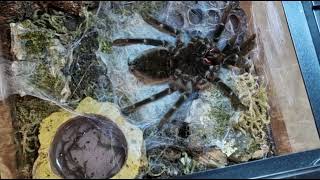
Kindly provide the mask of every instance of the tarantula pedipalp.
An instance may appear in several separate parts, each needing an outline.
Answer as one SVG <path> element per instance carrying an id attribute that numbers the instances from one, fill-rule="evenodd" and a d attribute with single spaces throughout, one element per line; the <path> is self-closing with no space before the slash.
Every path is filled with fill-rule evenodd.
<path id="1" fill-rule="evenodd" d="M 170 94 L 175 91 L 180 91 L 181 95 L 174 105 L 163 117 L 160 121 L 158 128 L 160 129 L 191 94 L 203 89 L 210 83 L 214 83 L 224 94 L 230 98 L 232 105 L 236 108 L 246 109 L 232 89 L 222 82 L 217 73 L 220 66 L 236 69 L 242 71 L 247 70 L 246 66 L 246 59 L 243 57 L 253 48 L 255 35 L 253 35 L 239 45 L 235 45 L 238 34 L 236 34 L 229 39 L 224 47 L 219 49 L 217 43 L 224 29 L 226 23 L 232 10 L 238 9 L 230 3 L 225 9 L 218 25 L 215 31 L 211 36 L 204 38 L 198 36 L 190 38 L 187 42 L 182 40 L 186 33 L 161 22 L 146 14 L 142 14 L 143 20 L 150 25 L 160 31 L 175 37 L 176 41 L 174 45 L 165 40 L 132 38 L 122 39 L 117 39 L 113 41 L 113 46 L 124 46 L 136 44 L 142 44 L 155 46 L 159 46 L 145 51 L 138 57 L 128 63 L 129 69 L 134 75 L 146 77 L 153 79 L 161 79 L 166 80 L 170 83 L 168 88 L 150 97 L 126 107 L 122 109 L 122 112 L 127 114 L 132 112 L 141 106 L 156 100 Z"/>

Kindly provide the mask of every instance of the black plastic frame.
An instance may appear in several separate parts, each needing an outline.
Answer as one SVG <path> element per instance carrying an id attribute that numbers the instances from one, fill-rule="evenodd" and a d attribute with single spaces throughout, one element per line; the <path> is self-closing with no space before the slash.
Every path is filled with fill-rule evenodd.
<path id="1" fill-rule="evenodd" d="M 320 33 L 313 12 L 311 1 L 283 1 L 282 3 L 293 43 L 296 51 L 296 54 L 311 107 L 319 135 L 320 129 L 320 67 L 319 63 L 320 55 Z M 314 149 L 316 150 L 307 151 L 260 160 L 245 163 L 212 170 L 204 172 L 197 173 L 190 175 L 177 178 L 180 179 L 185 178 L 208 179 L 213 179 L 217 178 L 222 179 L 237 179 L 241 178 L 254 179 L 263 179 L 261 178 L 277 179 L 316 178 L 316 179 L 320 178 L 320 149 Z"/>

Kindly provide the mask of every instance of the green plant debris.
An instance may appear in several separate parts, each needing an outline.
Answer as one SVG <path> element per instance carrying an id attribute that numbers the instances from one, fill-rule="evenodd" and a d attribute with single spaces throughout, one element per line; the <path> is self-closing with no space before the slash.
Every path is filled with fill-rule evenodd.
<path id="1" fill-rule="evenodd" d="M 35 27 L 37 27 L 31 22 L 32 21 L 28 19 L 23 21 L 22 20 L 21 25 L 25 28 L 31 29 Z"/>
<path id="2" fill-rule="evenodd" d="M 109 54 L 112 52 L 112 44 L 111 42 L 107 40 L 99 39 L 99 48 L 101 52 Z"/>
<path id="3" fill-rule="evenodd" d="M 32 86 L 34 86 L 43 92 L 53 97 L 57 98 L 61 98 L 61 93 L 64 87 L 65 83 L 65 77 L 63 77 L 61 70 L 65 65 L 65 49 L 60 43 L 59 39 L 55 36 L 56 32 L 51 29 L 35 25 L 32 20 L 25 20 L 20 24 L 25 28 L 23 33 L 19 35 L 22 45 L 22 50 L 26 52 L 27 56 L 25 60 L 30 61 L 33 65 L 34 69 L 28 78 Z"/>
<path id="4" fill-rule="evenodd" d="M 59 111 L 59 107 L 50 103 L 50 102 L 38 99 L 30 96 L 20 97 L 15 97 L 14 107 L 15 121 L 14 120 L 15 134 L 15 138 L 18 146 L 17 157 L 17 162 L 20 174 L 20 177 L 27 178 L 32 178 L 32 167 L 38 153 L 39 144 L 38 137 L 38 132 L 41 121 L 43 119 L 49 115 L 54 112 Z"/>
<path id="5" fill-rule="evenodd" d="M 149 165 L 140 173 L 142 174 L 141 178 L 162 178 L 160 179 L 167 178 L 177 176 L 185 175 L 200 171 L 205 170 L 204 166 L 196 160 L 189 154 L 182 149 L 171 148 L 169 147 L 166 148 L 160 147 L 151 150 L 147 152 Z"/>
<path id="6" fill-rule="evenodd" d="M 49 24 L 52 29 L 58 33 L 65 33 L 67 32 L 67 28 L 64 25 L 65 19 L 65 15 L 61 12 L 60 12 L 53 10 L 53 14 L 51 15 L 50 15 L 47 13 L 41 14 L 43 15 L 38 15 L 36 11 L 33 17 L 34 24 L 38 25 L 40 27 L 46 28 L 48 24 Z"/>

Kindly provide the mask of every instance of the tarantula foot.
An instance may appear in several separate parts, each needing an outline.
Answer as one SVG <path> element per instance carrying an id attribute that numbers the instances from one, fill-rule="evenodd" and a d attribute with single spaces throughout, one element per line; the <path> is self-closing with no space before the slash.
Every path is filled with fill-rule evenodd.
<path id="1" fill-rule="evenodd" d="M 128 115 L 134 111 L 136 109 L 131 106 L 128 106 L 123 108 L 122 107 L 121 111 L 124 115 Z"/>
<path id="2" fill-rule="evenodd" d="M 256 34 L 252 34 L 240 47 L 240 52 L 242 56 L 244 56 L 248 54 L 254 47 L 255 46 L 255 42 Z"/>

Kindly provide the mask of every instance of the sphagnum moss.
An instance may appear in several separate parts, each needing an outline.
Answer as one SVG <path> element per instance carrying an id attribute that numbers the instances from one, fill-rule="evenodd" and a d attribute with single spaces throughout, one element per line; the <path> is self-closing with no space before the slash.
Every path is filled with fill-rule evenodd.
<path id="1" fill-rule="evenodd" d="M 28 178 L 32 178 L 32 167 L 35 160 L 37 156 L 37 152 L 39 147 L 39 143 L 37 134 L 39 129 L 40 124 L 42 119 L 46 117 L 52 113 L 58 111 L 60 108 L 52 103 L 29 96 L 23 97 L 16 97 L 15 100 L 14 110 L 15 118 L 14 124 L 15 130 L 15 136 L 16 142 L 21 142 L 18 145 L 18 152 L 17 150 L 18 158 L 18 167 L 20 170 L 22 177 Z"/>
<path id="2" fill-rule="evenodd" d="M 249 110 L 242 113 L 238 122 L 235 126 L 235 128 L 240 130 L 245 133 L 250 133 L 252 137 L 256 140 L 256 142 L 260 143 L 261 145 L 266 144 L 266 138 L 265 128 L 270 122 L 270 118 L 268 114 L 269 107 L 267 95 L 265 87 L 259 85 L 257 77 L 256 77 L 249 73 L 244 74 L 239 76 L 235 79 L 237 91 L 239 92 L 239 96 L 244 98 L 242 98 L 243 103 L 249 107 Z"/>

